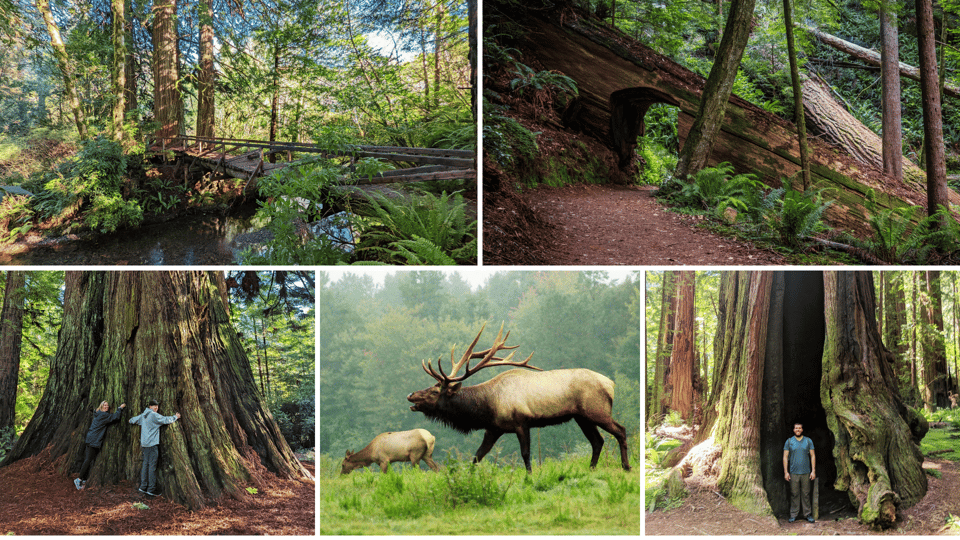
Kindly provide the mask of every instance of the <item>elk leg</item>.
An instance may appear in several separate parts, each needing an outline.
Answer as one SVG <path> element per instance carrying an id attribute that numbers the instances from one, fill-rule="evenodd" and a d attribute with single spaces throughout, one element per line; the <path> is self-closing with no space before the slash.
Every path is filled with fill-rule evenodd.
<path id="1" fill-rule="evenodd" d="M 389 469 L 390 460 L 385 460 L 379 463 L 379 464 L 381 468 L 381 472 L 383 473 L 387 473 Z"/>
<path id="2" fill-rule="evenodd" d="M 586 418 L 578 416 L 574 418 L 592 446 L 592 455 L 590 467 L 591 469 L 595 468 L 598 462 L 602 449 L 604 443 L 602 435 L 598 431 L 596 424 Z"/>
<path id="3" fill-rule="evenodd" d="M 530 460 L 530 431 L 528 427 L 521 424 L 517 429 L 516 433 L 518 438 L 522 457 L 524 461 L 528 473 L 532 472 Z"/>
<path id="4" fill-rule="evenodd" d="M 430 468 L 432 470 L 436 472 L 439 471 L 439 466 L 433 461 L 431 456 L 428 454 L 424 454 L 423 458 L 422 458 Z"/>
<path id="5" fill-rule="evenodd" d="M 626 431 L 624 426 L 611 419 L 606 423 L 601 423 L 600 427 L 612 434 L 618 442 L 620 448 L 622 468 L 626 471 L 632 470 L 629 464 Z"/>
<path id="6" fill-rule="evenodd" d="M 478 449 L 474 458 L 474 463 L 481 461 L 485 455 L 489 452 L 503 433 L 502 431 L 487 430 L 483 438 L 481 445 Z"/>

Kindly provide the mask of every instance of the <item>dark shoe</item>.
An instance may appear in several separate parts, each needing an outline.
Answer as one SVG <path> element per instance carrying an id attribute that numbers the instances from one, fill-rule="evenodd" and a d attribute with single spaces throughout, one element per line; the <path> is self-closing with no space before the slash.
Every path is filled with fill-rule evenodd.
<path id="1" fill-rule="evenodd" d="M 82 489 L 81 484 L 81 480 L 78 478 L 77 477 L 74 481 L 74 483 L 76 487 L 77 490 L 81 490 Z"/>
<path id="2" fill-rule="evenodd" d="M 138 491 L 141 493 L 145 494 L 149 494 L 148 491 L 145 490 L 141 488 L 138 488 Z"/>
<path id="3" fill-rule="evenodd" d="M 806 519 L 808 522 L 813 523 L 815 522 L 814 518 L 811 516 L 807 516 Z"/>
<path id="4" fill-rule="evenodd" d="M 788 522 L 792 523 L 794 522 L 796 518 L 794 517 L 792 517 L 788 519 Z"/>

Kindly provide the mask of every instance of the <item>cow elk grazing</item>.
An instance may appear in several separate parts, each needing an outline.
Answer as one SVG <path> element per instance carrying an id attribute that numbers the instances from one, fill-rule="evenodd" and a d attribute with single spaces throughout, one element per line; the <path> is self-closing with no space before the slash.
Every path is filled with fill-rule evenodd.
<path id="1" fill-rule="evenodd" d="M 408 431 L 383 433 L 377 436 L 363 449 L 355 453 L 347 451 L 341 467 L 341 474 L 348 474 L 356 469 L 378 463 L 382 472 L 388 472 L 390 462 L 409 462 L 416 467 L 421 459 L 434 471 L 438 471 L 439 467 L 432 459 L 432 454 L 434 450 L 435 438 L 430 432 L 424 429 L 416 429 Z"/>
<path id="2" fill-rule="evenodd" d="M 424 371 L 438 381 L 434 386 L 409 394 L 406 399 L 414 404 L 410 408 L 463 433 L 485 429 L 485 435 L 473 461 L 478 462 L 488 453 L 499 438 L 506 433 L 514 433 L 518 436 L 522 456 L 527 470 L 531 473 L 530 454 L 530 428 L 560 424 L 573 419 L 580 427 L 592 446 L 591 469 L 596 467 L 603 445 L 603 436 L 597 431 L 599 427 L 612 434 L 619 443 L 623 470 L 630 470 L 625 428 L 611 418 L 615 384 L 608 378 L 588 369 L 564 369 L 545 371 L 528 364 L 532 354 L 522 362 L 511 362 L 515 351 L 505 358 L 496 358 L 498 351 L 518 348 L 505 345 L 509 332 L 504 337 L 502 326 L 491 348 L 480 352 L 472 352 L 483 331 L 483 327 L 458 363 L 454 363 L 453 349 L 451 355 L 452 372 L 447 376 L 438 358 L 439 374 L 427 360 L 421 363 Z M 481 369 L 496 366 L 514 366 L 536 371 L 514 369 L 500 374 L 488 381 L 477 385 L 462 387 L 462 382 Z M 469 361 L 477 359 L 478 363 L 471 369 Z M 455 376 L 465 364 L 464 375 Z"/>

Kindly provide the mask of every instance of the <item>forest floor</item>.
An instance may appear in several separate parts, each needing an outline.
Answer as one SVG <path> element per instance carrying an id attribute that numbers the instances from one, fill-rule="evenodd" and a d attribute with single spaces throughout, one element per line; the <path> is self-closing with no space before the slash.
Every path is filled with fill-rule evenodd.
<path id="1" fill-rule="evenodd" d="M 33 535 L 282 535 L 313 536 L 315 532 L 315 482 L 273 478 L 257 493 L 239 500 L 225 498 L 217 505 L 192 512 L 162 497 L 148 497 L 138 493 L 135 482 L 125 482 L 119 485 L 90 487 L 78 492 L 71 479 L 56 473 L 49 463 L 38 469 L 32 458 L 27 458 L 0 469 L 0 534 Z M 301 461 L 313 476 L 315 464 L 311 461 Z M 140 509 L 134 507 L 135 503 L 144 503 L 148 508 Z"/>
<path id="2" fill-rule="evenodd" d="M 484 244 L 484 264 L 603 265 L 674 266 L 691 265 L 786 265 L 791 263 L 780 253 L 758 247 L 747 241 L 722 236 L 697 226 L 704 221 L 702 217 L 678 214 L 661 205 L 654 197 L 655 186 L 575 185 L 558 188 L 541 186 L 512 197 L 497 192 L 495 205 L 484 202 L 485 237 Z M 507 242 L 502 240 L 501 224 L 517 220 L 517 216 L 525 217 L 522 228 L 515 230 Z"/>
<path id="3" fill-rule="evenodd" d="M 874 534 L 913 535 L 960 535 L 960 529 L 947 525 L 947 517 L 958 513 L 960 504 L 960 462 L 928 458 L 923 463 L 924 469 L 940 471 L 942 478 L 928 476 L 928 490 L 926 495 L 917 505 L 903 511 L 901 522 L 893 528 L 878 532 L 860 523 L 852 513 L 841 516 L 830 514 L 813 523 L 800 519 L 790 524 L 785 517 L 775 518 L 757 516 L 737 509 L 710 487 L 686 484 L 690 494 L 679 507 L 664 511 L 660 510 L 645 514 L 645 534 L 650 535 L 853 535 Z"/>

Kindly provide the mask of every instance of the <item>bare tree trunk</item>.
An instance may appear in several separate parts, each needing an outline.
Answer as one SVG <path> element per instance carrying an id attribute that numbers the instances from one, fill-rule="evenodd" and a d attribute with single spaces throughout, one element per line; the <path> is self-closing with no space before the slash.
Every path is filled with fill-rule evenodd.
<path id="1" fill-rule="evenodd" d="M 695 273 L 691 271 L 681 271 L 678 276 L 677 291 L 677 310 L 674 322 L 673 341 L 670 360 L 670 376 L 666 386 L 670 401 L 669 409 L 676 412 L 687 422 L 692 425 L 694 406 L 697 400 L 695 389 L 695 345 L 696 341 L 695 322 Z"/>
<path id="2" fill-rule="evenodd" d="M 917 0 L 916 5 L 919 61 L 924 129 L 924 155 L 926 162 L 928 215 L 933 215 L 939 211 L 941 207 L 949 209 L 947 193 L 945 155 L 943 133 L 941 102 L 938 78 L 932 0 Z M 945 220 L 951 217 L 944 215 L 938 221 L 937 227 L 941 228 L 946 225 Z"/>
<path id="3" fill-rule="evenodd" d="M 755 0 L 732 0 L 728 13 L 728 17 L 716 58 L 706 82 L 696 117 L 682 148 L 675 174 L 677 178 L 684 179 L 702 169 L 706 166 L 713 143 L 724 120 L 724 115 L 744 50 L 748 41 L 752 26 Z"/>
<path id="4" fill-rule="evenodd" d="M 63 476 L 79 469 L 83 458 L 84 437 L 91 421 L 90 411 L 105 399 L 113 403 L 128 403 L 132 416 L 142 410 L 150 399 L 159 400 L 163 414 L 182 413 L 182 418 L 161 432 L 159 478 L 163 496 L 193 509 L 204 507 L 211 499 L 248 497 L 245 486 L 263 486 L 265 470 L 286 478 L 310 478 L 284 440 L 254 382 L 250 364 L 229 317 L 226 284 L 222 272 L 67 272 L 64 299 L 64 314 L 57 351 L 50 368 L 50 378 L 33 420 L 0 466 L 35 455 L 41 465 L 48 462 Z M 139 479 L 141 453 L 138 429 L 124 421 L 107 431 L 102 451 L 90 475 L 91 486 Z"/>
<path id="5" fill-rule="evenodd" d="M 138 71 L 134 53 L 133 41 L 129 37 L 133 25 L 129 19 L 126 23 L 125 30 L 128 34 L 125 62 L 125 87 L 124 91 L 125 95 L 124 103 L 125 107 L 124 114 L 124 118 L 136 125 L 139 119 L 137 115 L 138 107 L 137 82 L 136 77 Z M 130 13 L 129 6 L 126 3 L 130 0 L 125 0 L 126 8 L 125 12 Z"/>
<path id="6" fill-rule="evenodd" d="M 126 139 L 124 128 L 126 107 L 125 103 L 126 93 L 126 67 L 127 49 L 125 40 L 126 32 L 125 0 L 111 0 L 113 53 L 113 60 L 111 65 L 113 104 L 111 114 L 111 137 L 119 143 L 124 144 Z"/>
<path id="7" fill-rule="evenodd" d="M 663 274 L 663 281 L 661 293 L 661 309 L 656 352 L 654 356 L 655 367 L 653 384 L 649 387 L 647 420 L 651 425 L 661 422 L 666 412 L 666 407 L 664 391 L 669 373 L 669 365 L 674 338 L 674 323 L 677 308 L 676 285 L 676 273 L 666 270 Z"/>
<path id="8" fill-rule="evenodd" d="M 85 115 L 78 96 L 73 71 L 65 44 L 50 7 L 49 0 L 35 0 L 36 5 L 42 16 L 51 40 L 51 44 L 64 85 L 65 98 L 71 110 L 80 139 L 84 140 L 88 138 Z"/>
<path id="9" fill-rule="evenodd" d="M 845 490 L 858 501 L 860 521 L 883 529 L 894 524 L 898 509 L 913 506 L 927 491 L 927 478 L 922 468 L 923 456 L 917 443 L 926 431 L 926 422 L 914 411 L 906 407 L 898 391 L 889 351 L 882 344 L 876 322 L 872 276 L 869 272 L 824 272 L 824 303 L 826 326 L 821 389 L 821 402 L 827 413 L 827 422 L 836 439 L 833 451 L 837 468 L 836 488 Z"/>
<path id="10" fill-rule="evenodd" d="M 883 0 L 881 4 L 881 37 L 882 41 L 881 54 L 882 102 L 882 139 L 883 169 L 886 174 L 898 180 L 903 178 L 901 102 L 898 33 L 896 14 L 890 12 L 889 0 Z"/>
<path id="11" fill-rule="evenodd" d="M 203 0 L 198 6 L 200 23 L 199 38 L 199 63 L 197 124 L 196 133 L 197 137 L 211 138 L 215 136 L 215 90 L 216 76 L 214 64 L 213 42 L 214 38 L 213 23 L 213 11 L 212 0 Z"/>
<path id="12" fill-rule="evenodd" d="M 791 0 L 783 0 L 784 20 L 794 98 L 795 116 L 800 153 L 802 174 L 802 183 L 805 191 L 811 186 L 809 149 L 806 134 L 803 93 L 793 32 Z"/>
<path id="13" fill-rule="evenodd" d="M 22 326 L 25 292 L 25 273 L 21 271 L 7 271 L 2 308 L 0 312 L 0 431 L 15 426 L 15 409 L 18 386 L 19 371 L 22 337 Z"/>
<path id="14" fill-rule="evenodd" d="M 948 406 L 947 389 L 947 383 L 946 351 L 943 339 L 943 326 L 941 280 L 939 271 L 925 271 L 924 276 L 925 308 L 921 311 L 924 330 L 922 342 L 923 353 L 922 372 L 923 376 L 922 380 L 924 389 L 923 395 L 924 405 L 927 410 L 931 411 Z"/>
<path id="15" fill-rule="evenodd" d="M 182 98 L 179 87 L 178 44 L 175 22 L 177 5 L 175 0 L 157 0 L 152 9 L 154 15 L 153 32 L 154 57 L 153 62 L 154 84 L 154 118 L 158 125 L 155 135 L 159 143 L 162 138 L 166 145 L 170 146 L 181 133 Z"/>

